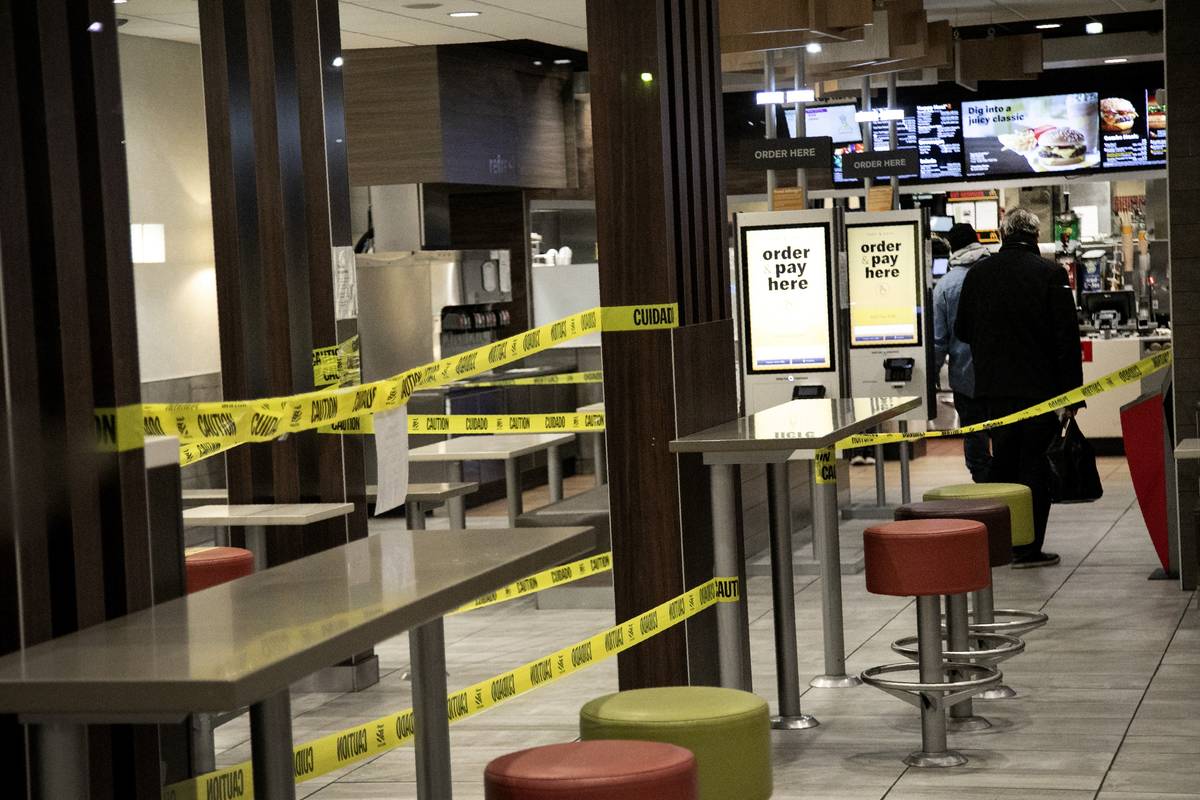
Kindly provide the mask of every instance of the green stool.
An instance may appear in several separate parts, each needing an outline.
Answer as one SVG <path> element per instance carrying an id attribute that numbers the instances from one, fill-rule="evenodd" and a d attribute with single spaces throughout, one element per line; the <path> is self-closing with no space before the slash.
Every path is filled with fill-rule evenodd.
<path id="1" fill-rule="evenodd" d="M 1013 545 L 1027 545 L 1035 542 L 1031 490 L 1025 485 L 1008 483 L 969 483 L 941 487 L 925 492 L 925 501 L 950 500 L 983 500 L 1004 503 L 1009 507 Z M 1044 613 L 1011 609 L 994 608 L 991 586 L 973 596 L 973 622 L 970 626 L 970 631 L 981 634 L 1003 634 L 1020 637 L 1046 624 L 1048 617 Z M 978 695 L 983 700 L 1006 699 L 1017 695 L 1010 687 L 1001 685 Z"/>
<path id="2" fill-rule="evenodd" d="M 1034 543 L 1034 529 L 1032 495 L 1028 487 L 1020 484 L 1004 483 L 970 483 L 945 486 L 925 492 L 924 501 L 943 500 L 990 500 L 1004 503 L 1009 506 L 1011 518 L 1012 542 L 1014 546 L 1026 545 Z"/>
<path id="3" fill-rule="evenodd" d="M 767 800 L 773 792 L 771 760 L 770 721 L 767 703 L 756 695 L 738 690 L 713 687 L 694 686 L 641 689 L 602 696 L 587 703 L 580 711 L 580 731 L 582 740 L 625 739 L 663 742 L 685 747 L 695 755 L 698 767 L 700 800 Z"/>

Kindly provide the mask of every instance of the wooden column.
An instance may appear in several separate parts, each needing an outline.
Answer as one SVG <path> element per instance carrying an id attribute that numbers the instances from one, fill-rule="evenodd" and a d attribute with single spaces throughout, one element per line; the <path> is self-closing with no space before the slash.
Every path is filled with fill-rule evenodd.
<path id="1" fill-rule="evenodd" d="M 708 511 L 708 474 L 697 459 L 678 459 L 668 451 L 669 440 L 736 416 L 735 381 L 726 234 L 719 38 L 716 0 L 588 0 L 588 26 L 601 296 L 603 305 L 679 302 L 682 328 L 673 332 L 604 334 L 603 351 L 617 618 L 631 618 L 711 576 L 711 523 Z M 716 681 L 707 613 L 686 628 L 672 629 L 620 656 L 621 688 Z"/>
<path id="2" fill-rule="evenodd" d="M 1200 435 L 1196 422 L 1200 404 L 1200 240 L 1196 221 L 1200 216 L 1200 192 L 1196 191 L 1200 177 L 1200 65 L 1195 54 L 1194 32 L 1200 24 L 1200 5 L 1184 0 L 1168 0 L 1164 6 L 1165 78 L 1170 114 L 1167 184 L 1168 190 L 1171 305 L 1174 359 L 1173 372 L 1175 442 Z M 1196 589 L 1200 573 L 1200 537 L 1195 512 L 1200 506 L 1200 472 L 1195 461 L 1177 461 L 1177 485 L 1180 540 L 1180 576 L 1182 589 Z"/>
<path id="3" fill-rule="evenodd" d="M 0 443 L 0 652 L 10 652 L 150 605 L 152 597 L 144 466 L 140 447 L 118 452 L 97 452 L 95 409 L 135 406 L 140 395 L 123 125 L 118 71 L 116 26 L 112 2 L 40 3 L 0 0 L 0 193 L 0 307 L 4 418 Z M 156 726 L 93 726 L 89 730 L 91 798 L 158 797 L 160 790 Z M 8 794 L 25 797 L 27 774 L 24 730 L 11 718 L 0 719 L 0 756 Z"/>
<path id="4" fill-rule="evenodd" d="M 199 4 L 213 203 L 213 217 L 224 398 L 239 399 L 277 396 L 312 390 L 311 350 L 333 344 L 354 330 L 335 321 L 332 279 L 332 246 L 351 246 L 340 72 L 339 30 L 336 0 L 270 1 L 216 0 Z M 309 432 L 279 442 L 239 447 L 227 455 L 230 502 L 355 501 L 355 516 L 297 530 L 268 530 L 267 562 L 281 563 L 366 535 L 365 496 L 359 441 Z"/>

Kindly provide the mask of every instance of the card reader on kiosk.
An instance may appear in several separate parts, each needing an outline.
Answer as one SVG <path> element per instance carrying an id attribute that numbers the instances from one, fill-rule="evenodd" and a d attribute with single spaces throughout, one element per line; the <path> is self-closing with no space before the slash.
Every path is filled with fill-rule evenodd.
<path id="1" fill-rule="evenodd" d="M 819 388 L 829 397 L 841 396 L 836 255 L 839 251 L 834 210 L 737 213 L 734 218 L 743 377 L 746 413 L 754 413 L 792 400 L 795 390 Z"/>
<path id="2" fill-rule="evenodd" d="M 930 248 L 923 211 L 913 210 L 845 214 L 844 220 L 850 314 L 849 329 L 849 362 L 851 397 L 922 396 L 922 405 L 898 418 L 903 421 L 931 420 L 937 411 L 932 397 L 937 374 L 930 374 L 932 335 L 932 318 L 925 310 L 930 307 Z"/>

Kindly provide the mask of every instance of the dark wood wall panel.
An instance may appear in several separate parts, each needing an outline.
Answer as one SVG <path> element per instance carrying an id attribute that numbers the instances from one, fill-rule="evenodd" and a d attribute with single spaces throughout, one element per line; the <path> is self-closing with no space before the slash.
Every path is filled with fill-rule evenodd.
<path id="1" fill-rule="evenodd" d="M 715 0 L 588 0 L 588 31 L 601 297 L 604 306 L 679 301 L 682 324 L 702 329 L 657 333 L 613 333 L 604 335 L 603 349 L 617 618 L 634 616 L 711 576 L 707 470 L 695 462 L 678 460 L 667 448 L 671 438 L 735 416 L 733 352 L 725 236 L 722 138 Z M 622 688 L 688 683 L 688 661 L 710 656 L 712 639 L 699 619 L 687 632 L 674 630 L 620 656 Z M 699 682 L 713 681 L 702 669 L 694 677 Z M 702 352 L 704 367 L 696 372 L 696 357 Z"/>
<path id="2" fill-rule="evenodd" d="M 224 390 L 226 399 L 276 396 L 312 390 L 312 348 L 336 344 L 341 332 L 333 313 L 332 246 L 349 243 L 348 183 L 346 178 L 340 80 L 332 57 L 340 53 L 336 3 L 321 0 L 254 2 L 224 0 L 201 5 L 201 29 L 214 208 L 214 230 Z M 270 444 L 238 447 L 227 455 L 230 495 L 233 502 L 355 501 L 353 516 L 295 530 L 279 529 L 268 533 L 267 562 L 280 563 L 366 535 L 365 496 L 360 445 L 311 432 Z"/>
<path id="3" fill-rule="evenodd" d="M 140 402 L 123 123 L 117 57 L 116 23 L 111 2 L 31 3 L 1 0 L 0 9 L 0 169 L 0 297 L 5 390 L 4 446 L 0 451 L 4 500 L 0 507 L 0 650 L 8 652 L 148 606 L 152 600 L 144 463 L 140 447 L 120 452 L 97 452 L 94 409 L 131 406 Z M 92 726 L 88 732 L 92 798 L 159 796 L 159 756 L 156 726 Z M 24 796 L 29 768 L 23 730 L 11 718 L 0 719 L 0 758 L 12 796 Z"/>

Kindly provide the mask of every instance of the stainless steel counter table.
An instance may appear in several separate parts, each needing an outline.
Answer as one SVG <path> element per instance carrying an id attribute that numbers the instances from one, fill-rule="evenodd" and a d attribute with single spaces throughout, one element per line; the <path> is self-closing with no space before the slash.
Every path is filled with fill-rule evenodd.
<path id="1" fill-rule="evenodd" d="M 589 528 L 541 528 L 537 529 L 383 533 L 73 633 L 0 658 L 0 713 L 14 713 L 32 725 L 41 751 L 53 753 L 51 769 L 41 770 L 42 797 L 87 798 L 87 724 L 177 721 L 192 712 L 219 712 L 250 705 L 256 799 L 295 798 L 289 687 L 295 681 L 398 634 L 434 620 L 491 590 L 582 554 L 594 545 L 594 533 Z M 445 696 L 417 699 L 418 754 L 423 751 L 421 709 L 436 708 L 444 720 Z M 444 654 L 423 652 L 420 667 L 444 676 Z M 448 781 L 450 763 L 437 766 Z M 451 798 L 449 790 L 425 798 Z"/>
<path id="2" fill-rule="evenodd" d="M 467 461 L 499 460 L 504 461 L 509 525 L 515 528 L 516 518 L 524 511 L 517 458 L 546 449 L 551 503 L 562 499 L 563 479 L 560 447 L 574 441 L 575 434 L 563 434 L 514 434 L 463 436 L 415 448 L 409 451 L 410 462 L 443 462 L 451 465 L 453 482 L 462 482 L 462 462 Z"/>
<path id="3" fill-rule="evenodd" d="M 287 503 L 283 504 L 255 504 L 209 505 L 183 510 L 184 528 L 207 527 L 245 527 L 246 547 L 254 554 L 256 571 L 266 567 L 265 527 L 302 526 L 352 514 L 354 507 L 352 503 Z"/>
<path id="4" fill-rule="evenodd" d="M 734 466 L 750 463 L 767 463 L 768 497 L 780 713 L 774 724 L 781 728 L 807 728 L 816 722 L 800 713 L 788 481 L 788 460 L 796 450 L 813 450 L 814 537 L 820 539 L 825 673 L 812 681 L 813 686 L 836 687 L 856 685 L 858 678 L 846 675 L 842 610 L 835 443 L 848 436 L 866 431 L 921 404 L 917 397 L 795 400 L 670 442 L 672 452 L 702 454 L 711 471 L 714 538 L 714 570 L 717 575 L 739 575 Z M 740 622 L 743 613 L 738 604 L 728 603 L 718 607 L 718 645 L 722 686 L 750 689 L 750 680 L 743 666 L 748 653 L 748 631 Z"/>

